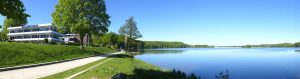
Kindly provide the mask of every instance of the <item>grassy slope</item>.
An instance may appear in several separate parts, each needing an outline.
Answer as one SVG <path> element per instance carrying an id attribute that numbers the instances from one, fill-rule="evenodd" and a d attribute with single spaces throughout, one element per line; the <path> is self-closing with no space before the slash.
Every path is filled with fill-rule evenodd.
<path id="1" fill-rule="evenodd" d="M 62 60 L 75 58 L 88 56 L 98 54 L 102 54 L 110 52 L 114 52 L 114 50 L 108 48 L 94 47 L 87 47 L 85 51 L 81 50 L 80 49 L 78 46 L 57 45 L 46 45 L 40 44 L 22 43 L 4 42 L 0 42 L 0 68 L 3 67 L 13 66 L 30 64 L 48 62 Z"/>
<path id="2" fill-rule="evenodd" d="M 160 68 L 150 64 L 144 62 L 137 59 L 133 59 L 126 57 L 112 57 L 112 60 L 110 60 L 98 66 L 93 69 L 78 76 L 73 79 L 109 79 L 114 75 L 118 73 L 124 73 L 128 75 L 129 75 L 130 79 L 196 79 L 194 78 L 189 78 L 185 75 L 186 74 L 181 72 L 177 73 L 175 70 L 175 72 L 167 71 L 160 69 Z M 73 69 L 67 71 L 43 78 L 41 79 L 62 79 L 88 68 L 101 62 L 105 60 L 101 60 Z"/>

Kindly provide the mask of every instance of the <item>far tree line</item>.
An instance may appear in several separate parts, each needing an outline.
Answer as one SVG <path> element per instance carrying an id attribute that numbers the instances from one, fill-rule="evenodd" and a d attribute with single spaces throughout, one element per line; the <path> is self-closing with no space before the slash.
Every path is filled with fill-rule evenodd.
<path id="1" fill-rule="evenodd" d="M 295 42 L 297 43 L 285 43 L 271 44 L 267 44 L 253 45 L 245 45 L 241 47 L 246 48 L 259 47 L 300 47 L 300 42 Z"/>
<path id="2" fill-rule="evenodd" d="M 174 41 L 176 42 L 161 41 L 144 41 L 143 40 L 144 44 L 143 48 L 208 48 L 213 47 L 215 46 L 203 45 L 192 45 L 186 44 L 182 42 L 178 42 Z"/>

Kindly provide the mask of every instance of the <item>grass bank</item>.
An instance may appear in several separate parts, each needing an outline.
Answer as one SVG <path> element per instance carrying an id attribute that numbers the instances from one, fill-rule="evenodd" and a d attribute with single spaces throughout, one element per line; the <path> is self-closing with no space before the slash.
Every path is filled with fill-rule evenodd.
<path id="1" fill-rule="evenodd" d="M 24 65 L 41 63 L 48 62 L 56 61 L 61 60 L 83 57 L 94 55 L 102 54 L 110 52 L 114 52 L 114 50 L 108 48 L 98 47 L 86 47 L 86 50 L 80 50 L 80 47 L 78 46 L 58 45 L 35 44 L 27 43 L 4 42 L 3 42 L 0 42 L 0 68 L 14 66 Z"/>
<path id="2" fill-rule="evenodd" d="M 86 72 L 75 77 L 74 79 L 109 79 L 114 75 L 118 73 L 123 73 L 128 75 L 129 79 L 197 79 L 197 77 L 195 75 L 189 76 L 182 72 L 173 70 L 165 70 L 150 64 L 149 64 L 137 59 L 133 59 L 126 55 L 116 55 L 118 56 L 109 57 L 103 60 L 100 60 L 83 66 L 72 69 L 67 71 L 43 78 L 41 79 L 62 79 L 72 75 L 83 70 L 95 65 L 99 63 L 108 59 L 110 59 L 110 60 Z"/>

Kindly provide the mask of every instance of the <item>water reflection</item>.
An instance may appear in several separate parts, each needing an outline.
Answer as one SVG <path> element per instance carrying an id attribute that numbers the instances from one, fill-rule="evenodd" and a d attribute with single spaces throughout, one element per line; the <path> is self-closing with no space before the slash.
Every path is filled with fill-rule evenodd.
<path id="1" fill-rule="evenodd" d="M 147 54 L 138 55 L 135 57 L 144 61 L 155 65 L 164 68 L 172 69 L 181 70 L 188 73 L 194 73 L 202 78 L 207 79 L 215 79 L 216 75 L 220 78 L 229 78 L 227 71 L 223 71 L 222 74 L 219 74 L 220 70 L 226 69 L 230 70 L 230 79 L 246 79 L 244 78 L 253 79 L 299 79 L 300 71 L 300 48 L 248 48 L 244 49 L 238 48 L 217 48 L 195 49 L 188 48 L 186 49 L 171 49 L 147 50 L 143 52 Z"/>
<path id="2" fill-rule="evenodd" d="M 168 54 L 173 53 L 174 54 L 178 53 L 182 53 L 185 51 L 183 50 L 140 50 L 141 54 Z"/>

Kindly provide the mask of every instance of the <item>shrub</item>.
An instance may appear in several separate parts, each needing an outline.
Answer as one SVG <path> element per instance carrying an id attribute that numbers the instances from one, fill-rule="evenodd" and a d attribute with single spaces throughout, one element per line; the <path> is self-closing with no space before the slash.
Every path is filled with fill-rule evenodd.
<path id="1" fill-rule="evenodd" d="M 46 37 L 44 40 L 44 43 L 48 44 L 49 42 L 49 41 Z"/>

